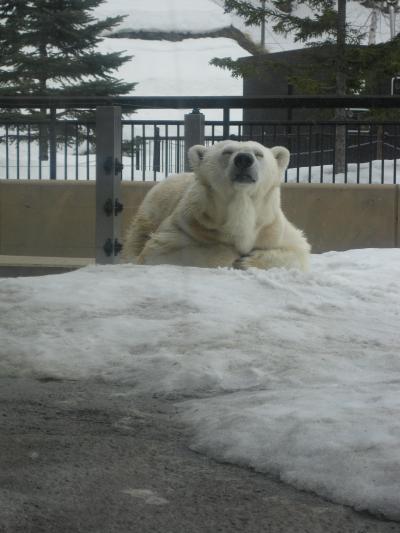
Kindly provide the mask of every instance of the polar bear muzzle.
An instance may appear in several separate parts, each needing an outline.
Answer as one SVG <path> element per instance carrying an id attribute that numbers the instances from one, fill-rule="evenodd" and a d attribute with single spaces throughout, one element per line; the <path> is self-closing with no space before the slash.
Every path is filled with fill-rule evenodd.
<path id="1" fill-rule="evenodd" d="M 258 178 L 257 173 L 253 167 L 255 160 L 253 154 L 245 152 L 240 152 L 234 156 L 233 163 L 235 168 L 233 176 L 232 181 L 242 183 L 255 183 Z"/>

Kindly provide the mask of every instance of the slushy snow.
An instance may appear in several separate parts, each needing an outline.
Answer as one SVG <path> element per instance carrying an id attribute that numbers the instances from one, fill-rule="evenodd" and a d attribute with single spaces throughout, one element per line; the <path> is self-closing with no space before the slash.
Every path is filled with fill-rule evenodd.
<path id="1" fill-rule="evenodd" d="M 133 393 L 160 394 L 179 402 L 180 412 L 192 432 L 192 448 L 220 460 L 243 465 L 271 474 L 299 488 L 313 491 L 331 500 L 400 520 L 400 249 L 367 249 L 313 255 L 309 274 L 282 269 L 238 271 L 234 270 L 129 265 L 88 267 L 68 274 L 31 278 L 0 279 L 0 374 L 6 376 L 28 375 L 129 383 Z"/>

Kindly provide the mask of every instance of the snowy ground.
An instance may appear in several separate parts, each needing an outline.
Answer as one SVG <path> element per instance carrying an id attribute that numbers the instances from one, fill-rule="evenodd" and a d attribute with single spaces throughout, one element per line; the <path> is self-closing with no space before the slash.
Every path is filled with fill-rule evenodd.
<path id="1" fill-rule="evenodd" d="M 244 272 L 225 269 L 207 270 L 166 266 L 148 267 L 125 265 L 110 267 L 89 267 L 66 275 L 0 280 L 0 371 L 3 376 L 28 375 L 94 379 L 130 384 L 133 392 L 162 394 L 180 401 L 180 411 L 193 433 L 192 447 L 221 460 L 250 466 L 262 472 L 269 472 L 300 488 L 311 490 L 331 500 L 400 520 L 400 350 L 400 250 L 368 250 L 313 255 L 310 273 L 275 269 L 268 271 L 253 270 Z"/>
<path id="2" fill-rule="evenodd" d="M 379 160 L 359 164 L 353 163 L 347 164 L 347 173 L 338 173 L 333 175 L 333 165 L 299 167 L 288 169 L 284 181 L 291 183 L 324 183 L 353 184 L 357 183 L 366 184 L 391 184 L 400 183 L 400 159 L 383 161 Z M 123 156 L 123 162 L 124 168 L 122 174 L 124 181 L 163 181 L 167 176 L 176 173 L 176 145 L 171 146 L 168 152 L 168 172 L 165 159 L 166 151 L 164 151 L 161 161 L 161 171 L 153 171 L 152 158 L 153 143 L 148 142 L 146 146 L 148 157 L 145 170 L 141 160 L 137 169 L 135 157 Z M 68 147 L 67 152 L 62 147 L 57 154 L 57 180 L 96 180 L 96 154 L 75 156 L 73 147 Z M 17 156 L 17 148 L 14 144 L 9 148 L 8 163 L 8 179 L 18 179 L 18 165 L 20 179 L 26 179 L 28 175 L 28 168 L 27 147 L 25 143 L 21 143 L 18 149 L 20 154 Z M 39 167 L 39 157 L 38 146 L 31 146 L 30 179 L 48 179 L 50 175 L 50 161 L 43 161 Z M 6 176 L 6 162 L 5 147 L 0 145 L 0 170 L 3 176 Z M 179 171 L 183 172 L 183 146 L 181 150 Z"/>

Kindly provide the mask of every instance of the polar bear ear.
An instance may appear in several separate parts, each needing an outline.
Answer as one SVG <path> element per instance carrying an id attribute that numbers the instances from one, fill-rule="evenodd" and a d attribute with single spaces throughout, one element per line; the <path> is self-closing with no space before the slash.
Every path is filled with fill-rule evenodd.
<path id="1" fill-rule="evenodd" d="M 271 149 L 271 153 L 272 152 L 278 164 L 279 169 L 283 172 L 284 171 L 285 171 L 289 163 L 290 155 L 290 153 L 288 149 L 282 146 L 276 146 L 272 148 Z"/>
<path id="2" fill-rule="evenodd" d="M 188 157 L 191 168 L 194 170 L 198 167 L 203 159 L 205 153 L 207 149 L 205 146 L 201 145 L 194 145 L 189 149 L 188 153 Z"/>

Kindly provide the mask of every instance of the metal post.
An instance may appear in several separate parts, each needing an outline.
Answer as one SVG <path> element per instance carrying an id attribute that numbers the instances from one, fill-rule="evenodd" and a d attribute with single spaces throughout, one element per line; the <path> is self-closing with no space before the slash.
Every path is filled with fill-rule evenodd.
<path id="1" fill-rule="evenodd" d="M 160 165 L 160 128 L 156 126 L 155 128 L 154 126 L 154 143 L 153 160 L 153 164 L 154 180 L 156 180 L 156 173 L 161 171 L 160 170 L 161 166 Z"/>
<path id="2" fill-rule="evenodd" d="M 190 114 L 185 114 L 184 118 L 184 122 L 185 156 L 185 163 L 184 167 L 185 171 L 189 171 L 190 167 L 187 155 L 188 151 L 190 147 L 199 144 L 204 146 L 205 138 L 205 116 L 196 107 Z"/>
<path id="3" fill-rule="evenodd" d="M 49 148 L 50 154 L 50 179 L 55 180 L 57 177 L 57 164 L 56 160 L 57 156 L 57 151 L 56 128 L 56 107 L 52 107 L 50 110 L 50 144 Z"/>
<path id="4" fill-rule="evenodd" d="M 230 122 L 230 108 L 228 107 L 224 107 L 223 110 L 223 139 L 225 140 L 229 138 Z"/>
<path id="5" fill-rule="evenodd" d="M 122 174 L 121 151 L 122 140 L 121 107 L 113 106 L 97 107 L 96 114 L 96 263 L 103 264 L 111 264 L 119 262 L 118 256 L 122 248 L 120 240 L 121 214 L 123 207 L 121 203 L 121 180 Z"/>

